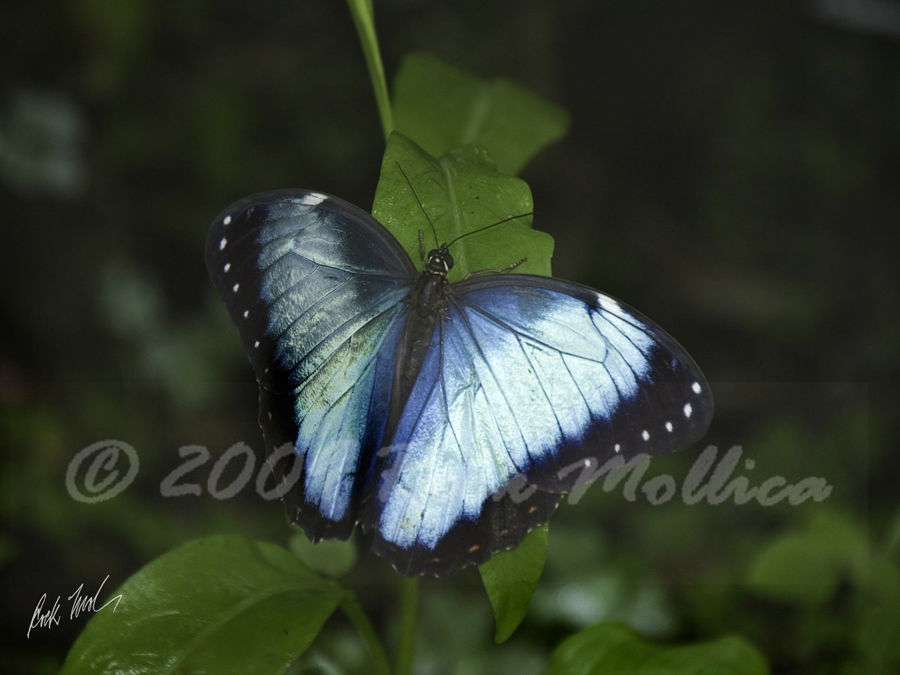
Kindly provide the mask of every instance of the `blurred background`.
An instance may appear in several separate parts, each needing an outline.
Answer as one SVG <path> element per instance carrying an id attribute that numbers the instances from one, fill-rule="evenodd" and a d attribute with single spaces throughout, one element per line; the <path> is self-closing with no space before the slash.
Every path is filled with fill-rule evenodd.
<path id="1" fill-rule="evenodd" d="M 646 476 L 671 475 L 679 487 L 704 447 L 741 448 L 734 474 L 756 487 L 775 475 L 792 484 L 817 476 L 832 489 L 820 502 L 688 504 L 680 496 L 654 507 L 644 493 L 594 487 L 575 505 L 564 503 L 551 523 L 548 565 L 526 621 L 509 643 L 493 646 L 491 612 L 475 570 L 425 584 L 417 671 L 424 673 L 539 673 L 559 639 L 599 620 L 625 621 L 653 640 L 689 643 L 739 633 L 761 649 L 776 673 L 863 673 L 900 671 L 900 547 L 898 434 L 900 163 L 900 3 L 888 0 L 668 2 L 497 0 L 375 0 L 376 19 L 389 82 L 405 53 L 424 50 L 482 77 L 514 79 L 567 109 L 573 118 L 569 137 L 540 154 L 521 174 L 535 193 L 535 226 L 555 236 L 554 275 L 596 287 L 643 311 L 680 341 L 704 370 L 715 392 L 717 413 L 706 440 L 681 453 L 654 461 Z M 233 329 L 206 275 L 202 252 L 208 226 L 220 209 L 251 193 L 289 186 L 321 190 L 370 209 L 384 142 L 361 50 L 345 3 L 322 0 L 127 0 L 14 0 L 4 3 L 0 25 L 0 577 L 0 671 L 55 673 L 88 617 L 69 619 L 67 598 L 82 582 L 91 595 L 109 574 L 103 597 L 154 557 L 192 538 L 231 532 L 303 549 L 278 502 L 264 502 L 250 485 L 232 499 L 216 499 L 208 481 L 215 461 L 239 441 L 258 454 L 229 463 L 217 486 L 227 485 L 247 460 L 262 468 L 256 385 Z M 141 467 L 133 484 L 114 498 L 93 504 L 75 500 L 66 488 L 66 469 L 78 451 L 110 438 L 134 447 Z M 389 637 L 397 597 L 396 574 L 360 538 L 358 563 L 346 577 Z M 364 672 L 364 650 L 345 620 L 335 617 L 297 672 Z M 201 493 L 163 499 L 160 486 L 183 462 L 180 447 L 207 447 L 211 460 L 178 479 Z M 62 596 L 62 622 L 26 633 L 37 602 Z"/>

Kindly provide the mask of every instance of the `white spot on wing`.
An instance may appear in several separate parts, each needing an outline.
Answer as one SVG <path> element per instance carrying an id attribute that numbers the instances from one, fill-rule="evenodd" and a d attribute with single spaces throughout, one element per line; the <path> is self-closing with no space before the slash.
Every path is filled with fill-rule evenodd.
<path id="1" fill-rule="evenodd" d="M 223 224 L 227 226 L 228 225 L 229 225 L 232 219 L 230 215 L 227 215 L 223 220 Z"/>
<path id="2" fill-rule="evenodd" d="M 669 433 L 673 431 L 673 426 L 671 422 L 669 421 L 668 420 L 665 424 L 665 427 Z"/>
<path id="3" fill-rule="evenodd" d="M 227 239 L 224 237 L 223 237 L 220 242 L 220 251 L 225 249 L 224 248 L 226 247 L 227 243 Z"/>
<path id="4" fill-rule="evenodd" d="M 698 395 L 701 391 L 701 387 L 698 382 L 694 382 L 692 385 L 692 390 Z"/>
<path id="5" fill-rule="evenodd" d="M 300 199 L 300 203 L 313 206 L 317 205 L 321 203 L 326 199 L 325 195 L 318 193 L 310 193 L 305 195 Z"/>
<path id="6" fill-rule="evenodd" d="M 247 319 L 246 318 L 248 317 L 249 311 L 247 310 L 246 309 L 243 313 L 243 318 Z"/>
<path id="7" fill-rule="evenodd" d="M 230 263 L 226 263 L 224 266 L 224 272 L 226 273 L 230 270 L 231 266 L 231 264 Z"/>
<path id="8" fill-rule="evenodd" d="M 260 342 L 259 341 L 255 341 L 254 346 L 254 348 L 258 348 L 260 344 Z"/>
<path id="9" fill-rule="evenodd" d="M 692 407 L 690 403 L 686 403 L 683 409 L 685 417 L 690 418 L 690 417 L 692 413 Z"/>
<path id="10" fill-rule="evenodd" d="M 237 282 L 233 287 L 233 292 L 235 292 L 236 293 L 239 289 L 239 285 Z"/>
<path id="11" fill-rule="evenodd" d="M 649 431 L 645 430 L 642 433 L 642 437 L 644 441 L 648 441 L 650 437 Z"/>
<path id="12" fill-rule="evenodd" d="M 621 449 L 621 448 L 620 444 L 615 444 L 614 449 L 616 453 L 619 453 Z"/>

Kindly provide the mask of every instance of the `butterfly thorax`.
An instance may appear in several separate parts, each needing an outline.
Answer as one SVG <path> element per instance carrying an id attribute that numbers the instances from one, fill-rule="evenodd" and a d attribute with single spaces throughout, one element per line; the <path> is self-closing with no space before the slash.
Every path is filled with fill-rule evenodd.
<path id="1" fill-rule="evenodd" d="M 430 251 L 427 258 L 424 262 L 425 269 L 421 275 L 412 293 L 411 299 L 415 312 L 422 317 L 436 318 L 445 308 L 449 290 L 448 274 L 454 263 L 445 243 L 438 249 Z"/>

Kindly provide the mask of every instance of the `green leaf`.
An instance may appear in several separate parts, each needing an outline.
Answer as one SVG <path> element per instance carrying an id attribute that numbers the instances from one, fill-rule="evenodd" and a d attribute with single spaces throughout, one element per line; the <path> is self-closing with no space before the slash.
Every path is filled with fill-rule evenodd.
<path id="1" fill-rule="evenodd" d="M 93 617 L 72 648 L 63 669 L 63 674 L 86 673 L 282 673 L 304 652 L 348 592 L 332 582 L 321 579 L 286 550 L 273 545 L 233 536 L 218 536 L 190 542 L 158 558 L 133 575 L 113 595 L 123 596 L 115 610 L 112 603 Z"/>
<path id="2" fill-rule="evenodd" d="M 773 542 L 761 552 L 750 569 L 748 580 L 756 594 L 772 599 L 793 604 L 815 606 L 826 602 L 832 595 L 838 585 L 838 575 L 828 550 L 817 541 L 807 536 L 794 534 L 782 537 Z"/>
<path id="3" fill-rule="evenodd" d="M 348 573 L 354 566 L 357 558 L 356 548 L 353 541 L 325 540 L 313 543 L 301 532 L 296 532 L 291 537 L 289 543 L 289 550 L 308 567 L 318 573 L 334 579 L 341 577 Z"/>
<path id="4" fill-rule="evenodd" d="M 749 569 L 748 582 L 757 594 L 776 601 L 805 606 L 816 606 L 827 602 L 833 595 L 843 575 L 848 575 L 857 582 L 862 582 L 865 576 L 868 558 L 866 536 L 856 525 L 838 514 L 824 512 L 816 514 L 804 531 L 788 533 L 776 539 L 760 552 Z"/>
<path id="5" fill-rule="evenodd" d="M 546 524 L 533 529 L 516 548 L 498 553 L 478 567 L 484 586 L 492 605 L 496 622 L 495 641 L 500 644 L 510 637 L 524 618 L 543 570 L 547 550 L 549 526 Z"/>
<path id="6" fill-rule="evenodd" d="M 585 629 L 565 640 L 555 652 L 544 675 L 763 675 L 769 672 L 766 662 L 754 647 L 740 637 L 727 637 L 711 642 L 678 647 L 664 647 L 648 643 L 631 629 L 619 624 L 603 623 Z"/>
<path id="7" fill-rule="evenodd" d="M 479 144 L 490 153 L 502 173 L 517 174 L 542 147 L 565 136 L 569 125 L 569 117 L 565 110 L 539 97 L 527 89 L 511 81 L 502 79 L 487 81 L 451 66 L 427 54 L 415 53 L 404 58 L 394 84 L 394 104 L 395 128 L 414 140 L 432 155 L 439 156 L 458 145 Z"/>
<path id="8" fill-rule="evenodd" d="M 519 179 L 497 172 L 488 154 L 476 146 L 455 148 L 437 160 L 401 133 L 391 134 L 385 154 L 373 207 L 373 215 L 392 232 L 416 264 L 420 266 L 419 230 L 423 231 L 427 251 L 467 233 L 493 225 L 507 218 L 519 217 L 453 243 L 450 250 L 455 262 L 450 274 L 450 282 L 461 280 L 468 272 L 503 267 L 525 257 L 527 261 L 516 268 L 515 272 L 549 275 L 553 244 L 552 236 L 530 228 L 532 205 L 531 194 L 527 184 Z M 422 208 L 435 226 L 436 241 Z M 410 190 L 407 177 L 415 190 L 415 194 Z"/>

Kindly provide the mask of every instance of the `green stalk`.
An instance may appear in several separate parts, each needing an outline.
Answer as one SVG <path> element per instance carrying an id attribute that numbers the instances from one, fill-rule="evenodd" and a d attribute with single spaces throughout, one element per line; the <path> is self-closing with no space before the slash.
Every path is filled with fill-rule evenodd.
<path id="1" fill-rule="evenodd" d="M 341 604 L 341 609 L 353 623 L 366 645 L 371 657 L 375 674 L 380 675 L 391 675 L 390 663 L 383 645 L 371 623 L 354 596 L 350 594 Z"/>
<path id="2" fill-rule="evenodd" d="M 394 127 L 391 106 L 383 66 L 381 59 L 374 22 L 374 14 L 371 0 L 347 0 L 350 11 L 363 49 L 379 112 L 386 142 Z"/>
<path id="3" fill-rule="evenodd" d="M 418 578 L 411 579 L 403 578 L 401 582 L 400 615 L 400 627 L 397 657 L 395 668 L 395 675 L 410 675 L 411 671 L 414 647 L 418 596 Z"/>

